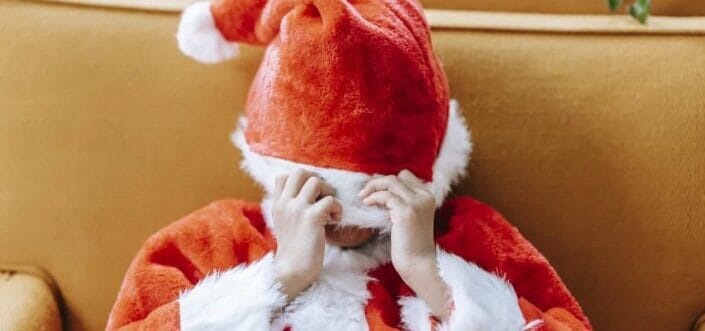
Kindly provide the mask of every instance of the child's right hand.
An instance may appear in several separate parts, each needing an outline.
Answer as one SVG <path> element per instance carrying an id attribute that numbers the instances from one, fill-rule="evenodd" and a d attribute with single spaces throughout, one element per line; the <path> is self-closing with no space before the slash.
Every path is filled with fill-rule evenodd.
<path id="1" fill-rule="evenodd" d="M 298 170 L 290 174 L 276 177 L 272 211 L 273 222 L 277 239 L 277 249 L 274 260 L 275 273 L 282 284 L 287 297 L 291 300 L 308 287 L 316 280 L 322 270 L 325 244 L 325 225 L 329 220 L 338 221 L 343 210 L 340 204 L 334 197 L 334 189 L 314 174 L 302 170 Z"/>

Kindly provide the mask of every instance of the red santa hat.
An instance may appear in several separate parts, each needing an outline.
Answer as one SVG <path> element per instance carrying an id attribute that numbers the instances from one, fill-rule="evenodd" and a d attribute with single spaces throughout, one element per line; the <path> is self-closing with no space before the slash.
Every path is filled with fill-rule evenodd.
<path id="1" fill-rule="evenodd" d="M 274 175 L 299 167 L 315 172 L 335 187 L 344 209 L 342 224 L 387 228 L 386 215 L 376 208 L 368 207 L 357 199 L 357 192 L 372 175 L 394 175 L 407 168 L 426 182 L 440 204 L 448 193 L 451 184 L 464 173 L 471 147 L 468 131 L 455 103 L 450 101 L 447 79 L 432 49 L 430 31 L 419 3 L 414 0 L 218 0 L 193 4 L 184 11 L 177 35 L 180 49 L 187 55 L 205 63 L 215 63 L 237 55 L 239 42 L 265 46 L 266 50 L 260 67 L 250 88 L 245 115 L 232 138 L 244 153 L 243 167 L 270 192 Z"/>

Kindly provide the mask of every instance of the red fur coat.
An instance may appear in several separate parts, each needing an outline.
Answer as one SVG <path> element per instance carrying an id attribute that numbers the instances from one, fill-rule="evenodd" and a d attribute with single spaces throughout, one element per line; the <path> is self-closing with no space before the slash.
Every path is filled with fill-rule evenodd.
<path id="1" fill-rule="evenodd" d="M 470 198 L 463 197 L 447 201 L 437 213 L 436 237 L 439 248 L 438 259 L 440 274 L 451 290 L 455 308 L 448 321 L 433 321 L 426 306 L 400 278 L 389 261 L 389 239 L 382 238 L 356 251 L 327 246 L 324 268 L 319 280 L 285 307 L 284 296 L 272 270 L 272 256 L 277 244 L 264 220 L 259 204 L 232 200 L 214 202 L 159 231 L 144 244 L 129 268 L 109 318 L 107 330 L 373 330 L 551 330 L 592 330 L 589 321 L 547 260 L 496 211 Z"/>

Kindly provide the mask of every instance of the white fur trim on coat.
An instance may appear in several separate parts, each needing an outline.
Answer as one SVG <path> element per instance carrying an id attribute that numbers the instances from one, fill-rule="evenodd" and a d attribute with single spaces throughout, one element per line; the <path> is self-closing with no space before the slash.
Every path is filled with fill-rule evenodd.
<path id="1" fill-rule="evenodd" d="M 281 285 L 275 278 L 273 263 L 273 254 L 270 253 L 258 261 L 248 266 L 241 265 L 237 267 L 221 273 L 217 272 L 208 276 L 198 283 L 193 289 L 180 295 L 179 301 L 181 330 L 187 331 L 194 330 L 204 331 L 209 330 L 269 330 L 271 321 L 275 313 L 282 309 L 286 302 L 286 298 Z"/>
<path id="2" fill-rule="evenodd" d="M 440 330 L 459 331 L 523 331 L 527 326 L 519 306 L 517 297 L 511 285 L 501 278 L 480 268 L 476 265 L 468 262 L 457 256 L 446 252 L 438 248 L 437 258 L 440 275 L 450 289 L 454 307 L 454 311 L 448 320 L 441 323 Z M 411 331 L 430 330 L 430 309 L 421 299 L 413 297 L 405 297 L 400 299 L 402 321 L 407 329 Z"/>
<path id="3" fill-rule="evenodd" d="M 246 125 L 246 120 L 241 118 L 240 125 L 231 137 L 234 144 L 240 148 L 243 154 L 242 168 L 250 174 L 258 183 L 264 187 L 266 192 L 273 192 L 274 179 L 276 175 L 289 173 L 298 168 L 304 169 L 316 173 L 335 189 L 343 210 L 342 218 L 338 224 L 381 229 L 384 233 L 391 229 L 388 212 L 379 207 L 365 205 L 357 194 L 362 188 L 374 175 L 337 169 L 320 167 L 294 162 L 279 158 L 261 155 L 251 150 L 244 137 L 244 132 Z M 433 166 L 433 180 L 427 184 L 435 199 L 438 207 L 442 204 L 452 185 L 464 175 L 472 146 L 469 132 L 461 113 L 457 102 L 453 100 L 450 104 L 449 116 L 447 128 L 439 154 Z M 265 218 L 271 227 L 269 211 L 269 197 L 265 197 L 262 205 Z"/>
<path id="4" fill-rule="evenodd" d="M 280 316 L 272 323 L 272 330 L 282 330 L 287 324 L 294 331 L 305 330 L 367 331 L 368 327 L 365 308 L 370 296 L 367 285 L 370 280 L 367 271 L 389 261 L 390 241 L 388 236 L 380 237 L 358 249 L 346 249 L 326 244 L 323 269 L 317 280 L 306 290 L 297 296 L 295 300 L 288 305 Z"/>
<path id="5" fill-rule="evenodd" d="M 182 14 L 178 29 L 176 36 L 180 50 L 186 55 L 200 62 L 209 64 L 221 62 L 231 58 L 237 56 L 239 52 L 239 48 L 237 43 L 226 40 L 216 26 L 210 8 L 210 3 L 206 1 L 201 1 L 193 4 L 186 8 Z"/>

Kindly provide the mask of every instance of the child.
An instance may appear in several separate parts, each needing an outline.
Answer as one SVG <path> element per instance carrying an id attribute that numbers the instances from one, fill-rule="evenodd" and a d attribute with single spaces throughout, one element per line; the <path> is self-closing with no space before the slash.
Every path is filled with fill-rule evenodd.
<path id="1" fill-rule="evenodd" d="M 264 58 L 250 90 L 245 117 L 232 139 L 244 154 L 243 167 L 265 188 L 266 196 L 261 204 L 232 200 L 218 201 L 179 220 L 151 237 L 132 262 L 108 321 L 107 330 L 483 330 L 591 330 L 587 317 L 546 260 L 499 213 L 467 196 L 444 202 L 451 185 L 464 173 L 471 147 L 468 133 L 456 103 L 450 101 L 447 80 L 432 49 L 429 30 L 419 4 L 414 0 L 222 0 L 211 3 L 196 3 L 185 10 L 177 36 L 182 52 L 207 64 L 237 55 L 237 41 L 267 46 Z"/>

